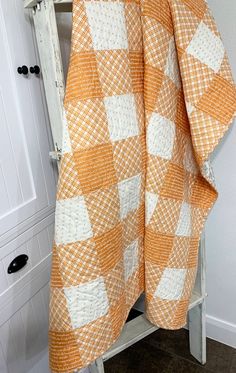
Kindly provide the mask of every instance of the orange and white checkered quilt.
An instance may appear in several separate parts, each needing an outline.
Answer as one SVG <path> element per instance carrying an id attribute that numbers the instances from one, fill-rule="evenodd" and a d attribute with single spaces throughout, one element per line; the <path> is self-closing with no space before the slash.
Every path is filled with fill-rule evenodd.
<path id="1" fill-rule="evenodd" d="M 72 45 L 64 106 L 65 114 L 62 155 L 57 194 L 55 234 L 50 295 L 50 365 L 52 372 L 71 373 L 93 361 L 107 350 L 119 336 L 129 311 L 142 292 L 146 293 L 146 316 L 154 325 L 169 329 L 179 329 L 186 323 L 186 316 L 196 272 L 199 240 L 205 220 L 217 196 L 209 160 L 210 155 L 228 128 L 236 111 L 236 92 L 224 47 L 205 0 L 140 0 L 73 0 Z"/>

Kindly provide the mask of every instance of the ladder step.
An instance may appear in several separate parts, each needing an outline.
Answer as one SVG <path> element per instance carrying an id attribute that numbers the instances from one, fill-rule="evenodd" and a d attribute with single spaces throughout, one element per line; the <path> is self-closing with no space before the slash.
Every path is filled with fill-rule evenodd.
<path id="1" fill-rule="evenodd" d="M 150 334 L 159 329 L 159 328 L 150 323 L 146 318 L 144 314 L 141 315 L 126 323 L 123 328 L 121 335 L 108 351 L 104 353 L 102 357 L 103 361 L 107 360 L 119 353 Z M 191 309 L 199 304 L 204 300 L 204 296 L 202 296 L 196 293 L 193 293 L 190 302 L 189 309 Z"/>

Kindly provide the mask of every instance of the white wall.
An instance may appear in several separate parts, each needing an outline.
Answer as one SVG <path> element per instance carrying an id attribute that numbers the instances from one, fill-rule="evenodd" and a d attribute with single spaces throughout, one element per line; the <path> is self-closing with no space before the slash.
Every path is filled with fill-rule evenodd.
<path id="1" fill-rule="evenodd" d="M 219 195 L 218 200 L 213 208 L 206 225 L 207 276 L 207 289 L 208 293 L 207 308 L 207 334 L 212 338 L 236 347 L 236 125 L 234 123 L 227 135 L 215 153 L 213 159 L 213 164 Z M 215 18 L 223 39 L 229 57 L 235 80 L 236 82 L 236 0 L 208 0 L 209 5 Z"/>

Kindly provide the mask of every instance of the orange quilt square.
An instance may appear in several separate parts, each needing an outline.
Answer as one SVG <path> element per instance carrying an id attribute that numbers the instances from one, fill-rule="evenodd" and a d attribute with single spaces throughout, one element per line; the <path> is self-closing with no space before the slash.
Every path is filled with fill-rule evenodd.
<path id="1" fill-rule="evenodd" d="M 103 95 L 101 85 L 99 79 L 99 75 L 97 70 L 97 66 L 96 57 L 94 52 L 86 52 L 82 53 L 75 53 L 71 55 L 70 63 L 70 67 L 68 72 L 66 92 L 65 99 L 65 103 L 75 98 L 79 99 L 83 99 L 95 97 L 102 97 Z"/>
<path id="2" fill-rule="evenodd" d="M 132 91 L 131 79 L 130 75 L 129 62 L 128 52 L 124 50 L 104 50 L 96 52 L 96 56 L 98 71 L 103 92 L 104 96 L 121 95 Z"/>
<path id="3" fill-rule="evenodd" d="M 135 2 L 126 0 L 125 3 L 125 17 L 126 21 L 127 33 L 129 49 L 140 51 L 142 51 L 142 26 L 140 20 L 140 4 L 138 0 Z"/>
<path id="4" fill-rule="evenodd" d="M 196 105 L 199 109 L 208 114 L 223 124 L 228 124 L 231 120 L 236 110 L 236 87 L 228 81 L 221 77 L 217 75 L 213 81 L 209 88 L 206 92 L 201 98 L 197 105 Z"/>
<path id="5" fill-rule="evenodd" d="M 121 141 L 114 142 L 113 147 L 114 160 L 114 164 L 117 174 L 118 180 L 120 181 L 138 174 L 144 169 L 143 155 L 144 151 L 143 152 L 144 146 L 144 136 L 135 136 Z"/>
<path id="6" fill-rule="evenodd" d="M 178 95 L 177 104 L 177 110 L 176 114 L 175 121 L 176 126 L 180 128 L 181 130 L 185 132 L 190 133 L 190 128 L 188 116 L 186 108 L 184 94 L 183 95 L 183 90 L 181 90 Z"/>
<path id="7" fill-rule="evenodd" d="M 180 212 L 181 206 L 181 202 L 166 198 L 159 198 L 158 203 L 158 208 L 156 208 L 151 219 L 149 227 L 154 230 L 163 233 L 172 234 L 174 235 L 177 228 Z"/>
<path id="8" fill-rule="evenodd" d="M 93 191 L 113 185 L 117 182 L 117 179 L 114 167 L 112 148 L 112 144 L 106 144 L 102 145 L 99 145 L 93 148 L 87 149 L 89 150 L 78 151 L 74 153 L 74 157 L 77 170 L 83 193 L 86 194 Z"/>
<path id="9" fill-rule="evenodd" d="M 174 236 L 172 235 L 160 234 L 153 231 L 147 228 L 146 230 L 145 239 L 145 260 L 155 264 L 161 267 L 166 267 L 170 256 L 172 251 L 174 240 Z"/>
<path id="10" fill-rule="evenodd" d="M 100 235 L 114 227 L 119 222 L 120 216 L 120 204 L 118 190 L 117 185 L 101 190 L 96 191 L 89 194 L 85 197 L 87 207 L 93 231 L 95 236 Z"/>
<path id="11" fill-rule="evenodd" d="M 146 65 L 145 68 L 144 97 L 146 110 L 153 111 L 154 111 L 159 94 L 162 84 L 164 77 L 164 72 L 157 68 L 155 68 L 149 65 Z"/>
<path id="12" fill-rule="evenodd" d="M 98 237 L 95 237 L 94 239 L 98 256 L 101 266 L 103 275 L 107 274 L 121 259 L 122 257 L 123 236 L 122 231 L 122 227 L 119 223 L 118 225 L 109 231 Z"/>
<path id="13" fill-rule="evenodd" d="M 217 197 L 217 192 L 210 185 L 202 176 L 199 176 L 194 184 L 192 188 L 192 192 L 190 198 L 190 203 L 197 207 L 205 209 L 209 209 L 210 208 Z"/>
<path id="14" fill-rule="evenodd" d="M 143 77 L 144 72 L 143 65 L 143 53 L 135 52 L 129 52 L 129 58 L 131 75 L 132 85 L 132 89 L 133 93 L 143 92 L 143 81 L 144 75 Z"/>
<path id="15" fill-rule="evenodd" d="M 53 331 L 49 331 L 50 358 L 50 367 L 53 371 L 57 372 L 66 371 L 74 371 L 78 366 L 82 368 L 83 364 L 78 347 L 78 345 L 74 331 L 59 332 Z"/>
<path id="16" fill-rule="evenodd" d="M 163 186 L 160 192 L 160 196 L 170 198 L 176 199 L 181 201 L 183 200 L 184 190 L 184 182 L 185 172 L 184 168 L 172 163 L 170 163 L 164 182 Z"/>
<path id="17" fill-rule="evenodd" d="M 195 238 L 191 238 L 190 242 L 190 246 L 188 255 L 187 268 L 196 268 L 198 260 L 199 241 L 199 238 L 197 237 Z"/>
<path id="18" fill-rule="evenodd" d="M 202 19 L 206 11 L 206 4 L 205 0 L 197 0 L 199 1 L 193 0 L 182 0 L 182 1 L 198 18 Z"/>
<path id="19" fill-rule="evenodd" d="M 166 28 L 170 33 L 173 33 L 173 21 L 172 21 L 170 9 L 169 5 L 168 0 L 151 0 L 144 2 L 143 9 L 143 15 L 154 19 L 158 22 L 162 24 L 162 26 Z"/>

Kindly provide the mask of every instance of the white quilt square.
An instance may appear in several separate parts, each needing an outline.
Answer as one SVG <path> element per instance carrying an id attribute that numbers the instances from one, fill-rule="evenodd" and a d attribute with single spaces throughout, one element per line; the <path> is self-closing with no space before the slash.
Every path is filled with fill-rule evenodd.
<path id="1" fill-rule="evenodd" d="M 108 121 L 109 131 L 111 140 L 116 141 L 128 138 L 129 137 L 135 136 L 139 134 L 139 130 L 137 118 L 136 108 L 134 96 L 131 94 L 124 94 L 126 95 L 113 96 L 109 97 L 105 97 L 104 100 Z"/>
<path id="2" fill-rule="evenodd" d="M 141 177 L 141 175 L 138 175 L 125 180 L 124 180 L 119 183 L 118 182 L 118 187 L 120 203 L 120 215 L 121 219 L 124 219 L 130 211 L 134 211 L 135 210 L 139 207 L 140 199 Z"/>
<path id="3" fill-rule="evenodd" d="M 167 61 L 165 70 L 165 74 L 174 82 L 177 88 L 179 88 L 181 84 L 180 82 L 180 78 L 178 60 L 176 48 L 176 44 L 173 36 L 170 40 L 169 45 Z"/>
<path id="4" fill-rule="evenodd" d="M 156 113 L 153 113 L 150 119 L 147 130 L 147 143 L 148 153 L 154 155 L 158 156 L 169 161 L 172 157 L 172 153 L 174 144 L 175 136 L 175 124 L 171 121 L 163 117 Z"/>
<path id="5" fill-rule="evenodd" d="M 100 1 L 92 1 L 85 1 L 86 12 L 91 31 L 93 44 L 95 50 L 106 50 L 127 49 L 128 47 L 127 35 L 125 19 L 124 10 L 124 2 Z"/>
<path id="6" fill-rule="evenodd" d="M 87 240 L 93 236 L 92 230 L 86 205 L 83 196 L 79 196 L 74 198 L 62 200 L 58 200 L 56 203 L 55 226 L 55 240 L 56 244 L 66 244 L 71 242 Z"/>
<path id="7" fill-rule="evenodd" d="M 124 261 L 125 277 L 125 281 L 127 281 L 130 276 L 134 273 L 138 266 L 138 240 L 135 240 L 125 249 L 124 254 Z"/>
<path id="8" fill-rule="evenodd" d="M 186 269 L 182 269 L 166 268 L 163 273 L 160 281 L 154 294 L 154 297 L 158 297 L 162 299 L 171 300 L 177 300 L 181 298 L 184 286 L 185 279 L 187 271 Z"/>
<path id="9" fill-rule="evenodd" d="M 218 72 L 224 57 L 225 50 L 222 42 L 220 38 L 216 35 L 202 22 L 201 22 L 198 27 L 187 49 L 187 53 L 193 56 L 212 69 L 216 72 Z"/>
<path id="10" fill-rule="evenodd" d="M 145 225 L 147 226 L 149 223 L 151 219 L 155 209 L 157 205 L 158 199 L 159 196 L 157 194 L 150 192 L 146 192 L 145 195 Z"/>
<path id="11" fill-rule="evenodd" d="M 85 283 L 75 287 L 65 288 L 64 291 L 71 320 L 72 326 L 74 328 L 78 328 L 91 322 L 106 314 L 109 308 L 109 304 L 106 290 L 103 278 L 99 277 L 97 279 L 87 283 Z"/>
<path id="12" fill-rule="evenodd" d="M 179 219 L 177 228 L 176 233 L 177 236 L 182 236 L 189 237 L 191 234 L 191 207 L 188 203 L 184 202 L 183 202 L 181 207 Z"/>

